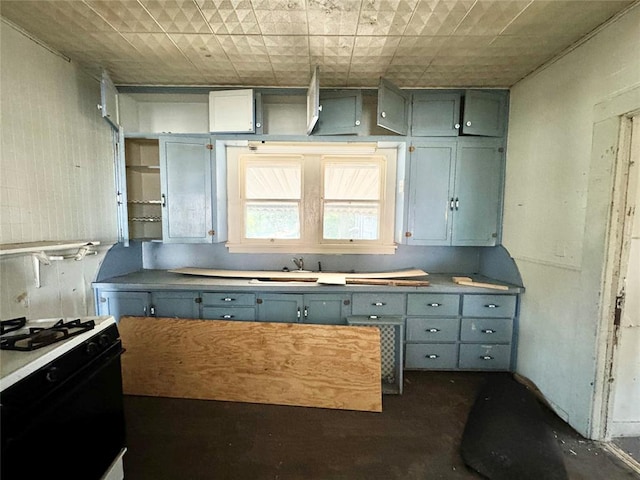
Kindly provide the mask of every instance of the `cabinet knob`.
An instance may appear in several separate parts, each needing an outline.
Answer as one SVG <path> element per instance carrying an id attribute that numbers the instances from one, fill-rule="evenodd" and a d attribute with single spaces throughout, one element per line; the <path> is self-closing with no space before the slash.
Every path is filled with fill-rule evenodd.
<path id="1" fill-rule="evenodd" d="M 231 302 L 235 300 L 235 299 L 230 297 L 226 297 L 222 299 L 222 301 L 227 302 Z"/>
<path id="2" fill-rule="evenodd" d="M 259 122 L 256 123 L 256 128 L 261 128 L 262 126 L 263 125 Z"/>
<path id="3" fill-rule="evenodd" d="M 427 305 L 427 306 L 432 307 L 439 307 L 443 304 L 437 303 L 430 303 L 428 304 Z"/>
<path id="4" fill-rule="evenodd" d="M 230 314 L 225 314 L 221 316 L 221 318 L 226 319 L 232 319 L 234 316 Z"/>
<path id="5" fill-rule="evenodd" d="M 460 129 L 460 124 L 458 123 L 457 122 L 454 126 L 455 129 Z"/>
<path id="6" fill-rule="evenodd" d="M 426 330 L 426 332 L 431 333 L 436 333 L 440 331 L 440 329 L 434 328 L 430 328 Z"/>
<path id="7" fill-rule="evenodd" d="M 478 357 L 482 360 L 492 360 L 493 358 L 494 357 L 487 355 L 482 356 Z"/>
<path id="8" fill-rule="evenodd" d="M 483 305 L 487 308 L 496 308 L 499 306 L 496 304 L 485 304 L 487 305 Z"/>
<path id="9" fill-rule="evenodd" d="M 486 329 L 482 330 L 482 333 L 487 334 L 491 334 L 495 333 L 495 331 L 491 329 Z"/>
<path id="10" fill-rule="evenodd" d="M 361 121 L 360 120 L 356 120 L 355 122 L 355 126 L 359 126 L 361 125 Z"/>
<path id="11" fill-rule="evenodd" d="M 384 306 L 387 304 L 383 302 L 375 302 L 371 304 L 373 305 L 371 306 L 381 307 L 379 306 Z"/>
<path id="12" fill-rule="evenodd" d="M 382 111 L 384 112 L 381 112 L 381 116 L 382 118 L 386 118 L 386 112 Z"/>
<path id="13" fill-rule="evenodd" d="M 471 121 L 467 121 L 466 124 L 466 126 L 470 127 L 472 124 L 472 122 Z"/>
<path id="14" fill-rule="evenodd" d="M 435 359 L 439 358 L 439 355 L 433 354 L 427 354 L 429 355 L 425 355 L 425 358 L 431 359 Z"/>
<path id="15" fill-rule="evenodd" d="M 405 237 L 410 238 L 412 236 L 412 232 L 405 232 Z"/>

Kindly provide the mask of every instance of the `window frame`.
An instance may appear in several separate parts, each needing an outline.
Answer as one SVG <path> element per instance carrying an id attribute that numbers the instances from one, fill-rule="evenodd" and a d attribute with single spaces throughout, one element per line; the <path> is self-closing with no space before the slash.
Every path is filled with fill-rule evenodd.
<path id="1" fill-rule="evenodd" d="M 326 144 L 319 148 L 311 149 L 303 143 L 286 143 L 281 150 L 273 146 L 264 153 L 254 147 L 231 145 L 227 145 L 225 153 L 227 165 L 227 196 L 228 216 L 230 220 L 236 218 L 239 222 L 229 222 L 228 239 L 226 245 L 230 253 L 294 253 L 361 254 L 393 254 L 396 250 L 395 233 L 398 211 L 396 200 L 399 188 L 401 195 L 403 182 L 397 177 L 399 170 L 398 165 L 399 149 L 397 145 L 384 148 L 372 147 L 368 144 L 370 152 L 363 153 L 353 144 L 336 143 Z M 302 157 L 302 162 L 301 239 L 261 239 L 245 238 L 245 221 L 243 191 L 244 173 L 244 158 L 283 158 Z M 330 158 L 358 159 L 362 161 L 365 157 L 375 157 L 382 165 L 380 203 L 379 236 L 377 240 L 323 239 L 324 205 L 324 177 L 323 157 Z"/>

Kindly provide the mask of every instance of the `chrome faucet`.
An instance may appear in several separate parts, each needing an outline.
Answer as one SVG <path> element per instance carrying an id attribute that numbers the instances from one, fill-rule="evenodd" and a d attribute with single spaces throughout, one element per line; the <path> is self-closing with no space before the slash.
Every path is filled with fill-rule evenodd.
<path id="1" fill-rule="evenodd" d="M 293 257 L 295 258 L 291 259 L 293 260 L 293 262 L 299 270 L 304 270 L 304 261 L 302 257 L 298 258 Z"/>

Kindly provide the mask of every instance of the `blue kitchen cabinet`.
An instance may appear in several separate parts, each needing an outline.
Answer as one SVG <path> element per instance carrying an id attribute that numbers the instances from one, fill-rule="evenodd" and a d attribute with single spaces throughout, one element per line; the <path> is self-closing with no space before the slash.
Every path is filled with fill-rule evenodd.
<path id="1" fill-rule="evenodd" d="M 460 131 L 461 93 L 414 93 L 412 103 L 412 120 L 411 132 L 413 136 L 458 136 Z"/>
<path id="2" fill-rule="evenodd" d="M 196 319 L 200 316 L 199 312 L 200 298 L 198 292 L 184 291 L 157 291 L 151 293 L 149 313 L 149 316 Z"/>
<path id="3" fill-rule="evenodd" d="M 115 130 L 119 129 L 120 122 L 119 122 L 118 99 L 118 91 L 105 70 L 102 73 L 100 85 L 101 93 L 101 100 L 99 107 L 102 116 Z"/>
<path id="4" fill-rule="evenodd" d="M 462 133 L 465 135 L 470 135 L 494 137 L 502 137 L 505 131 L 506 117 L 506 92 L 499 91 L 466 90 L 464 98 Z"/>
<path id="5" fill-rule="evenodd" d="M 469 139 L 453 141 L 435 141 L 415 144 L 411 151 L 406 241 L 410 245 L 495 246 L 498 242 L 501 211 L 503 159 L 502 144 L 498 139 Z"/>
<path id="6" fill-rule="evenodd" d="M 96 310 L 98 315 L 112 315 L 118 322 L 121 316 L 148 316 L 150 304 L 150 296 L 149 292 L 124 291 L 108 291 L 98 290 L 96 293 Z"/>
<path id="7" fill-rule="evenodd" d="M 163 242 L 172 243 L 210 243 L 213 235 L 212 202 L 212 169 L 211 150 L 206 147 L 210 144 L 209 138 L 161 137 L 160 142 L 160 161 L 162 216 L 162 234 Z"/>
<path id="8" fill-rule="evenodd" d="M 347 91 L 320 91 L 320 104 L 321 108 L 316 126 L 314 130 L 314 135 L 340 135 L 349 134 L 353 135 L 358 134 L 361 130 L 362 104 L 362 94 L 360 90 L 351 90 Z"/>
<path id="9" fill-rule="evenodd" d="M 407 135 L 408 131 L 408 126 L 410 102 L 410 95 L 387 80 L 380 78 L 378 89 L 377 122 L 378 126 L 401 135 Z"/>
<path id="10" fill-rule="evenodd" d="M 350 295 L 346 294 L 263 294 L 257 299 L 258 309 L 258 320 L 272 322 L 293 322 L 300 323 L 341 325 L 345 324 L 350 311 Z"/>
<path id="11" fill-rule="evenodd" d="M 258 321 L 286 323 L 296 323 L 301 321 L 303 310 L 303 295 L 291 294 L 261 294 L 256 301 L 258 305 Z"/>

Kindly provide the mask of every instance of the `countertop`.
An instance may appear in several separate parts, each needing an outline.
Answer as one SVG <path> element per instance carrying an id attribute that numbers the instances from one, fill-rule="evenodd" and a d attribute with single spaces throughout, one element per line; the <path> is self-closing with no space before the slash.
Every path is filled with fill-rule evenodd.
<path id="1" fill-rule="evenodd" d="M 511 294 L 524 293 L 524 287 L 510 284 L 482 276 L 464 273 L 454 274 L 430 274 L 426 277 L 416 278 L 429 280 L 430 285 L 421 287 L 405 286 L 371 285 L 362 285 L 348 284 L 343 286 L 329 285 L 323 285 L 312 282 L 278 281 L 266 281 L 254 279 L 241 279 L 219 278 L 175 273 L 164 270 L 144 270 L 121 276 L 114 277 L 93 283 L 93 288 L 128 291 L 135 290 L 143 291 L 156 290 L 222 290 L 227 289 L 235 291 L 266 292 L 334 293 L 343 292 L 365 292 L 380 291 L 391 292 L 458 293 Z M 452 276 L 467 276 L 478 282 L 491 283 L 508 286 L 509 290 L 502 290 L 480 287 L 458 285 L 453 282 Z"/>

